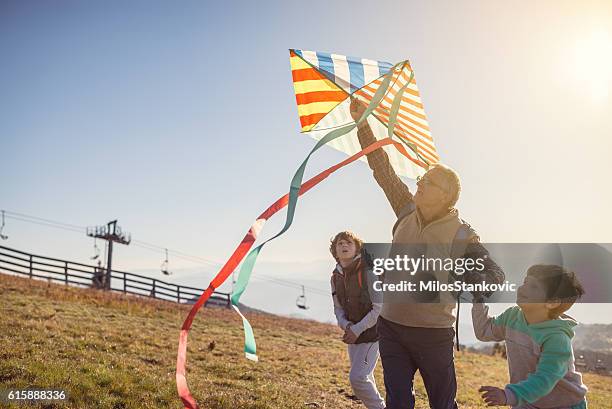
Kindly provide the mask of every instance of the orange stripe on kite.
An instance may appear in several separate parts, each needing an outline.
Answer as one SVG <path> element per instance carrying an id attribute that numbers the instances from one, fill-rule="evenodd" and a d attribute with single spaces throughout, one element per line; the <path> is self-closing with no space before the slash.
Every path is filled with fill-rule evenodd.
<path id="1" fill-rule="evenodd" d="M 418 91 L 413 90 L 409 88 L 406 88 L 404 92 L 404 93 L 408 93 L 420 98 Z M 396 91 L 392 89 L 390 89 L 387 93 L 384 99 L 388 99 L 388 95 L 395 95 Z M 366 86 L 365 89 L 369 91 L 373 94 L 375 93 L 376 89 L 373 88 L 369 86 Z M 401 99 L 405 100 L 410 97 L 405 96 Z M 419 103 L 417 102 L 415 101 L 415 103 Z M 422 104 L 421 107 L 422 109 Z"/>
<path id="2" fill-rule="evenodd" d="M 313 92 L 309 92 L 300 94 L 296 94 L 296 100 L 298 105 L 306 104 L 314 102 L 341 102 L 348 97 L 347 93 L 343 91 L 317 91 Z"/>
<path id="3" fill-rule="evenodd" d="M 368 85 L 364 87 L 359 91 L 358 90 L 358 95 L 364 96 L 363 97 L 368 100 L 371 100 L 372 96 L 367 93 L 366 91 L 370 92 L 371 94 L 375 93 L 377 88 L 370 86 L 372 85 Z M 423 104 L 414 100 L 413 100 L 406 96 L 402 97 L 402 102 L 407 102 L 421 109 L 425 109 L 424 108 Z M 410 90 L 407 87 L 406 91 Z M 415 96 L 418 96 L 418 92 L 417 95 Z M 359 92 L 362 91 L 364 92 Z"/>
<path id="4" fill-rule="evenodd" d="M 411 118 L 405 115 L 400 112 L 398 112 L 398 120 L 405 124 L 405 126 L 418 134 L 432 143 L 433 143 L 433 138 L 422 131 L 409 124 L 414 124 L 418 126 L 423 129 L 425 129 L 429 131 L 428 127 L 419 123 Z"/>
<path id="5" fill-rule="evenodd" d="M 403 80 L 404 78 L 404 83 L 408 81 L 410 78 L 405 70 L 403 70 L 399 73 Z M 416 81 L 414 75 L 411 81 L 411 83 L 416 85 Z"/>
<path id="6" fill-rule="evenodd" d="M 404 112 L 412 115 L 426 122 L 427 122 L 427 120 L 426 116 L 420 113 L 407 108 L 400 105 L 399 111 L 403 111 Z M 415 123 L 415 125 L 419 126 L 425 130 L 429 131 L 430 130 L 427 124 L 424 124 L 413 119 L 410 121 Z M 385 97 L 383 101 L 388 103 L 387 109 L 391 109 L 393 99 L 389 98 L 390 97 Z M 404 100 L 406 99 L 402 98 L 402 102 L 406 101 Z"/>
<path id="7" fill-rule="evenodd" d="M 415 139 L 413 135 L 406 131 L 398 124 L 396 128 L 397 131 L 400 131 L 398 136 L 413 144 L 417 146 L 417 150 L 418 154 L 423 156 L 431 162 L 439 162 L 439 157 L 437 154 L 433 153 L 427 149 Z"/>
<path id="8" fill-rule="evenodd" d="M 369 84 L 364 87 L 366 89 L 372 92 L 375 92 L 376 88 L 373 88 L 370 84 L 379 85 L 382 83 L 378 80 L 374 80 Z M 406 88 L 405 91 L 406 92 L 412 95 L 416 96 L 420 98 L 420 95 L 418 91 L 410 88 Z M 409 77 L 402 72 L 402 76 L 405 80 L 406 81 L 402 82 L 398 80 L 398 83 L 401 83 L 402 85 L 406 83 Z M 416 85 L 416 83 L 414 80 L 410 83 Z"/>
<path id="9" fill-rule="evenodd" d="M 400 110 L 408 113 L 416 117 L 425 121 L 427 121 L 427 120 L 426 116 L 420 113 L 400 105 Z M 383 101 L 388 103 L 389 104 L 388 109 L 392 106 L 393 99 L 388 96 L 383 97 Z M 429 129 L 427 125 L 416 122 L 416 124 L 418 124 L 425 129 L 429 130 Z M 408 99 L 406 97 L 402 97 L 402 102 L 404 102 Z"/>
<path id="10" fill-rule="evenodd" d="M 400 119 L 398 114 L 397 124 L 400 125 L 405 132 L 409 133 L 416 139 L 426 148 L 430 149 L 434 155 L 437 150 L 430 139 L 423 140 L 418 137 L 422 137 L 422 133 L 421 133 L 401 119 Z M 382 116 L 387 122 L 389 117 L 388 113 L 381 111 L 376 111 L 377 115 Z"/>
<path id="11" fill-rule="evenodd" d="M 401 106 L 398 113 L 398 117 L 402 118 L 408 121 L 424 130 L 429 132 L 430 130 L 429 126 L 418 121 L 406 115 L 401 113 L 401 111 L 407 112 L 424 120 L 427 121 L 427 118 L 421 114 Z M 390 110 L 391 105 L 382 105 L 377 108 L 377 112 L 385 112 Z M 431 137 L 422 132 L 415 130 L 417 132 L 422 135 L 429 140 L 434 141 Z M 382 100 L 391 104 L 393 100 L 387 97 Z M 366 99 L 368 102 L 372 99 L 368 97 Z M 404 102 L 406 98 L 402 98 L 402 102 Z"/>
<path id="12" fill-rule="evenodd" d="M 417 141 L 411 133 L 407 132 L 398 124 L 396 127 L 397 136 L 415 145 L 416 145 L 418 154 L 424 157 L 431 162 L 439 162 L 439 157 L 436 153 L 432 153 L 421 144 Z"/>
<path id="13" fill-rule="evenodd" d="M 292 70 L 292 77 L 294 82 L 309 80 L 315 80 L 326 79 L 326 77 L 322 74 L 313 68 L 304 68 L 302 69 L 298 69 Z"/>
<path id="14" fill-rule="evenodd" d="M 302 128 L 304 128 L 311 125 L 314 125 L 320 121 L 327 113 L 317 113 L 309 115 L 303 116 L 300 117 L 300 121 Z"/>

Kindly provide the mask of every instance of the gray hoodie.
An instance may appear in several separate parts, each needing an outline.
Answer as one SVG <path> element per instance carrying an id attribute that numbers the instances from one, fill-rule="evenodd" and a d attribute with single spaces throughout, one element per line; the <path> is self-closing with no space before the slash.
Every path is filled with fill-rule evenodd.
<path id="1" fill-rule="evenodd" d="M 528 324 L 519 306 L 511 307 L 498 316 L 493 318 L 488 316 L 488 307 L 481 303 L 473 303 L 472 318 L 476 337 L 482 341 L 506 341 L 507 356 L 510 378 L 510 382 L 505 389 L 508 404 L 514 408 L 551 408 L 560 409 L 586 408 L 585 395 L 588 389 L 582 382 L 582 375 L 575 370 L 574 357 L 571 341 L 574 335 L 573 327 L 578 323 L 566 314 L 558 318 L 534 324 Z"/>

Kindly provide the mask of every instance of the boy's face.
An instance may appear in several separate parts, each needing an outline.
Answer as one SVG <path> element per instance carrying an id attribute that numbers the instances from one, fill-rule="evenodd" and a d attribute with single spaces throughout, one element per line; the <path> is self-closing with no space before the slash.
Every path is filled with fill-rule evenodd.
<path id="1" fill-rule="evenodd" d="M 347 260 L 355 257 L 357 252 L 357 248 L 356 244 L 353 240 L 347 239 L 340 239 L 336 244 L 336 254 L 339 259 Z"/>
<path id="2" fill-rule="evenodd" d="M 546 312 L 559 306 L 559 302 L 546 301 L 546 288 L 537 278 L 527 275 L 524 280 L 523 284 L 517 289 L 516 301 L 517 305 L 524 311 L 537 311 Z"/>
<path id="3" fill-rule="evenodd" d="M 546 302 L 546 290 L 541 282 L 535 278 L 531 276 L 527 275 L 524 280 L 523 284 L 518 288 L 516 296 L 516 301 L 518 305 L 530 303 L 541 303 Z"/>

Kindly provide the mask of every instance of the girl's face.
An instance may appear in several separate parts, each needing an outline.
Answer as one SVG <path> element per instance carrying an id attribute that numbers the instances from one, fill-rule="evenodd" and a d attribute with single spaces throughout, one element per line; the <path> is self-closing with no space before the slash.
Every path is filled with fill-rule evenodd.
<path id="1" fill-rule="evenodd" d="M 347 260 L 352 259 L 356 256 L 357 248 L 356 244 L 353 240 L 347 239 L 340 239 L 336 244 L 336 254 L 339 259 Z"/>

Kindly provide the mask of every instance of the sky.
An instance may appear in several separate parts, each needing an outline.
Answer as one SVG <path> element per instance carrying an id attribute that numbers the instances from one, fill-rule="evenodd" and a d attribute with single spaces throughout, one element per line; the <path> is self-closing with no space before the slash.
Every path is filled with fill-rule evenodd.
<path id="1" fill-rule="evenodd" d="M 612 242 L 612 220 L 609 216 L 612 139 L 612 4 L 605 1 L 492 2 L 488 1 L 305 2 L 19 1 L 0 1 L 0 175 L 0 209 L 83 226 L 100 225 L 114 219 L 135 239 L 203 258 L 201 263 L 170 256 L 173 282 L 205 287 L 261 211 L 287 191 L 292 175 L 315 142 L 300 133 L 288 57 L 289 48 L 332 52 L 394 62 L 410 58 L 441 160 L 460 174 L 463 192 L 456 208 L 487 242 Z M 389 242 L 394 215 L 365 163 L 356 163 L 329 178 L 300 201 L 292 229 L 263 250 L 254 276 L 265 274 L 326 291 L 333 264 L 328 251 L 330 236 L 348 228 L 370 242 Z M 83 234 L 7 219 L 2 245 L 59 258 L 90 263 L 94 243 Z M 323 295 L 311 294 L 312 309 L 298 312 L 294 304 L 298 289 L 259 281 L 245 295 L 244 302 L 273 311 L 331 320 L 331 302 Z M 164 254 L 133 245 L 115 248 L 114 268 L 158 276 Z M 320 149 L 310 162 L 307 177 L 345 158 L 333 149 Z M 611 317 L 602 306 L 580 314 L 585 321 L 598 322 Z M 284 212 L 266 224 L 263 237 L 270 237 L 284 224 Z"/>

